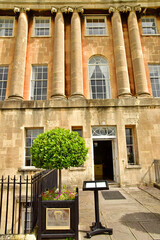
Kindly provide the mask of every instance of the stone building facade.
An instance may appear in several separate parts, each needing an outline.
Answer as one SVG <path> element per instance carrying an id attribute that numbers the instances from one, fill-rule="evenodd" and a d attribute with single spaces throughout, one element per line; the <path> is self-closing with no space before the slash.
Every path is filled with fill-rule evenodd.
<path id="1" fill-rule="evenodd" d="M 63 2 L 45 0 L 41 1 L 35 0 L 13 0 L 6 4 L 5 0 L 0 0 L 0 171 L 1 175 L 28 173 L 33 173 L 37 171 L 32 165 L 29 150 L 35 137 L 40 133 L 56 127 L 61 127 L 76 131 L 83 136 L 89 149 L 88 157 L 83 167 L 64 170 L 63 181 L 71 185 L 77 185 L 81 187 L 84 180 L 99 179 L 105 179 L 117 183 L 121 186 L 152 182 L 155 178 L 152 164 L 154 159 L 160 159 L 160 33 L 160 1 L 115 1 L 86 0 L 80 1 L 73 1 L 67 0 Z"/>

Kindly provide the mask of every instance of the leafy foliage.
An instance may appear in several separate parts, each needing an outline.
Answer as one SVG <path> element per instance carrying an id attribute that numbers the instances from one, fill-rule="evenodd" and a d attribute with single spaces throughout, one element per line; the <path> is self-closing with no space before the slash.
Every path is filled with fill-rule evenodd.
<path id="1" fill-rule="evenodd" d="M 87 157 L 88 150 L 85 146 L 85 142 L 84 139 L 79 136 L 77 132 L 71 132 L 68 130 L 61 128 L 56 128 L 41 134 L 35 139 L 31 148 L 32 162 L 33 165 L 39 168 L 48 169 L 58 169 L 62 170 L 63 168 L 67 169 L 70 167 L 77 167 L 83 165 L 83 164 L 86 159 L 86 155 Z"/>

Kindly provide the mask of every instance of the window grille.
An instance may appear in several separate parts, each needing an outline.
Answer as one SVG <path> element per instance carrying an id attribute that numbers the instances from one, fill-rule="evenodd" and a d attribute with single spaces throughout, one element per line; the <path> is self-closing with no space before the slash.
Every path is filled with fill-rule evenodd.
<path id="1" fill-rule="evenodd" d="M 8 37 L 9 36 L 13 36 L 13 31 L 14 19 L 10 19 L 6 18 L 8 19 L 0 19 L 0 37 L 4 36 Z"/>
<path id="2" fill-rule="evenodd" d="M 154 18 L 150 18 L 146 17 L 148 18 L 142 18 L 142 24 L 143 34 L 150 34 L 148 35 L 152 34 L 156 34 L 158 33 L 156 23 L 156 19 Z"/>
<path id="3" fill-rule="evenodd" d="M 92 127 L 92 137 L 116 137 L 116 128 L 114 127 Z"/>
<path id="4" fill-rule="evenodd" d="M 25 155 L 25 166 L 31 166 L 32 164 L 30 150 L 31 146 L 32 148 L 33 141 L 39 134 L 43 133 L 43 129 L 41 128 L 37 129 L 26 129 L 26 140 Z"/>
<path id="5" fill-rule="evenodd" d="M 40 65 L 36 66 L 32 66 L 31 84 L 31 100 L 45 100 L 47 97 L 47 86 L 48 70 L 48 66 L 44 65 Z"/>
<path id="6" fill-rule="evenodd" d="M 108 63 L 105 58 L 98 56 L 93 56 L 89 61 L 89 66 L 88 64 L 89 72 L 90 91 L 90 97 L 93 99 L 107 99 L 111 98 L 110 82 L 109 69 Z"/>
<path id="7" fill-rule="evenodd" d="M 86 17 L 86 34 L 89 35 L 106 35 L 106 18 L 104 17 L 94 18 L 90 17 Z"/>
<path id="8" fill-rule="evenodd" d="M 8 68 L 7 66 L 3 66 L 3 68 L 1 65 L 0 70 L 0 100 L 4 100 L 6 95 L 7 82 L 8 74 Z"/>
<path id="9" fill-rule="evenodd" d="M 34 27 L 34 35 L 37 36 L 49 36 L 50 34 L 50 18 L 35 18 Z"/>
<path id="10" fill-rule="evenodd" d="M 153 65 L 149 64 L 149 70 L 151 83 L 153 96 L 156 97 L 160 97 L 160 65 L 157 64 Z"/>

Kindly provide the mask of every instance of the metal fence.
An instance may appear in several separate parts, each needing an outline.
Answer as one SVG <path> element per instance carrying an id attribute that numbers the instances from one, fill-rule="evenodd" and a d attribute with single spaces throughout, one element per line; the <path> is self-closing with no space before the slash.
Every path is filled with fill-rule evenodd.
<path id="1" fill-rule="evenodd" d="M 159 184 L 160 182 L 160 160 L 154 160 L 154 164 L 155 174 L 155 182 Z"/>
<path id="2" fill-rule="evenodd" d="M 34 175 L 32 178 L 32 205 L 33 203 L 32 212 L 32 229 L 34 228 L 37 222 L 38 210 L 38 196 L 43 192 L 49 189 L 57 188 L 57 170 L 52 170 L 50 171 L 42 172 L 39 174 Z"/>
<path id="3" fill-rule="evenodd" d="M 29 179 L 28 175 L 24 177 L 23 175 L 17 176 L 4 178 L 4 175 L 0 180 L 0 235 L 18 234 L 22 233 L 23 234 L 30 233 L 33 229 L 37 223 L 38 203 L 38 196 L 44 191 L 53 187 L 57 187 L 57 170 L 47 170 L 39 173 L 33 176 Z"/>

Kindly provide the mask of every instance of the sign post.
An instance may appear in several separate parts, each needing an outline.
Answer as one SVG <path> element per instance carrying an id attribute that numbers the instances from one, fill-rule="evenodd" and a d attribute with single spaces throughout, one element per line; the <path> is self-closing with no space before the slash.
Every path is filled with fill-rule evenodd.
<path id="1" fill-rule="evenodd" d="M 99 204 L 98 191 L 101 190 L 109 190 L 108 184 L 106 180 L 100 180 L 98 181 L 84 181 L 83 186 L 83 191 L 94 191 L 95 210 L 95 221 L 96 222 L 92 223 L 91 230 L 90 232 L 87 232 L 87 238 L 91 238 L 94 234 L 95 235 L 107 232 L 110 235 L 112 235 L 113 231 L 111 228 L 106 228 L 103 226 L 102 225 L 99 218 Z"/>

